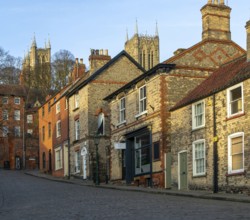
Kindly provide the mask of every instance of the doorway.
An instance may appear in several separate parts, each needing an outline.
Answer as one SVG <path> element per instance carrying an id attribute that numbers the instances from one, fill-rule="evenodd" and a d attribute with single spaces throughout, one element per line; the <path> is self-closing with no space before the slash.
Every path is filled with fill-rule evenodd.
<path id="1" fill-rule="evenodd" d="M 178 188 L 180 190 L 187 189 L 187 151 L 182 151 L 178 153 L 178 165 L 179 173 L 178 177 L 179 175 Z"/>

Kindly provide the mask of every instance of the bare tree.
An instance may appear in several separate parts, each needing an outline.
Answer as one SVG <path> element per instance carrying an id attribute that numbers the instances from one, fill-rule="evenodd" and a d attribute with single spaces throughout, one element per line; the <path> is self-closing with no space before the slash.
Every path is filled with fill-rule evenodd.
<path id="1" fill-rule="evenodd" d="M 73 55 L 70 51 L 66 50 L 60 50 L 53 55 L 52 60 L 52 72 L 53 82 L 53 86 L 55 90 L 59 90 L 66 85 L 67 85 L 68 81 L 68 75 L 72 72 L 75 60 L 74 56 Z"/>

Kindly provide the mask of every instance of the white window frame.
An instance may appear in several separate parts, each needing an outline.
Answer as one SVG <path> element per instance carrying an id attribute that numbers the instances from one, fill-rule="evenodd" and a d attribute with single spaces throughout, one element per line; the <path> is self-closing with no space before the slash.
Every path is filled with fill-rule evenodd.
<path id="1" fill-rule="evenodd" d="M 63 163 L 62 158 L 62 150 L 61 146 L 55 149 L 55 170 L 63 169 L 62 168 L 62 161 Z"/>
<path id="2" fill-rule="evenodd" d="M 3 137 L 7 137 L 9 131 L 8 126 L 3 126 L 2 129 L 2 135 Z"/>
<path id="3" fill-rule="evenodd" d="M 14 120 L 19 121 L 20 119 L 20 114 L 21 114 L 20 110 L 15 110 L 14 113 Z"/>
<path id="4" fill-rule="evenodd" d="M 8 110 L 4 109 L 6 110 L 3 110 L 3 117 L 2 115 L 3 119 L 4 120 L 8 120 Z"/>
<path id="5" fill-rule="evenodd" d="M 80 156 L 80 151 L 75 151 L 75 173 L 80 173 L 80 159 L 81 161 Z"/>
<path id="6" fill-rule="evenodd" d="M 61 122 L 59 119 L 56 123 L 56 136 L 57 138 L 61 136 Z"/>
<path id="7" fill-rule="evenodd" d="M 103 112 L 101 112 L 100 114 L 99 112 L 97 126 L 97 130 L 99 130 L 99 127 L 100 129 L 102 122 L 103 124 L 103 129 L 102 133 L 97 133 L 100 135 L 105 135 L 105 116 Z"/>
<path id="8" fill-rule="evenodd" d="M 75 109 L 79 108 L 79 99 L 80 101 L 79 93 L 76 93 L 74 96 L 74 103 Z"/>
<path id="9" fill-rule="evenodd" d="M 33 133 L 33 129 L 27 129 L 27 134 L 28 134 L 32 135 Z"/>
<path id="10" fill-rule="evenodd" d="M 192 105 L 192 129 L 194 129 L 192 130 L 201 128 L 205 127 L 205 101 L 203 100 L 198 102 L 197 102 L 193 104 Z M 200 115 L 196 114 L 196 107 L 200 104 L 204 105 L 203 106 L 203 110 L 202 114 L 199 114 Z M 202 119 L 202 124 L 198 125 L 197 124 L 197 117 L 199 117 L 201 115 Z"/>
<path id="11" fill-rule="evenodd" d="M 56 114 L 60 113 L 60 101 L 56 103 Z"/>
<path id="12" fill-rule="evenodd" d="M 2 96 L 2 104 L 8 104 L 8 97 L 4 96 L 3 98 Z"/>
<path id="13" fill-rule="evenodd" d="M 27 115 L 27 122 L 28 124 L 32 124 L 33 122 L 33 116 L 34 115 L 31 114 Z"/>
<path id="14" fill-rule="evenodd" d="M 15 126 L 14 129 L 14 133 L 15 137 L 21 137 L 21 127 L 19 126 Z"/>
<path id="15" fill-rule="evenodd" d="M 145 85 L 139 88 L 139 114 L 142 114 L 147 112 L 147 94 L 146 85 Z M 143 97 L 141 97 L 141 94 L 143 90 L 144 92 L 145 93 Z M 144 107 L 144 101 L 145 103 L 145 110 Z M 144 90 L 145 88 L 145 92 Z"/>
<path id="16" fill-rule="evenodd" d="M 125 97 L 124 97 L 120 99 L 119 104 L 119 124 L 127 122 L 126 121 L 126 101 Z"/>
<path id="17" fill-rule="evenodd" d="M 231 174 L 244 172 L 244 132 L 238 132 L 233 134 L 232 134 L 228 136 L 228 174 Z M 243 159 L 242 163 L 243 165 L 242 169 L 234 170 L 233 171 L 232 164 L 232 157 L 231 153 L 232 147 L 232 140 L 233 138 L 237 138 L 238 137 L 242 137 L 242 161 Z"/>
<path id="18" fill-rule="evenodd" d="M 193 163 L 192 162 L 193 166 L 193 176 L 204 176 L 206 173 L 206 150 L 205 139 L 199 139 L 201 140 L 197 140 L 193 142 L 192 147 Z M 203 151 L 204 155 L 203 156 L 204 160 L 203 163 L 204 161 L 203 168 L 204 166 L 204 171 L 202 172 L 197 172 L 197 161 L 198 159 L 202 159 L 202 157 L 200 158 L 196 158 L 196 153 L 195 155 L 196 151 L 195 150 L 198 144 L 203 144 L 204 149 Z"/>
<path id="19" fill-rule="evenodd" d="M 235 116 L 236 116 L 243 113 L 244 111 L 244 100 L 243 87 L 243 83 L 239 83 L 239 84 L 233 86 L 227 89 L 227 117 L 229 118 Z M 241 87 L 241 108 L 242 110 L 236 113 L 232 114 L 232 110 L 231 95 L 231 91 L 239 87 L 240 87 Z"/>
<path id="20" fill-rule="evenodd" d="M 16 104 L 16 105 L 20 105 L 20 97 L 14 97 L 14 104 Z M 18 100 L 18 101 L 17 101 Z M 16 101 L 17 101 L 17 102 Z"/>
<path id="21" fill-rule="evenodd" d="M 76 120 L 75 121 L 75 140 L 80 140 L 80 120 L 78 119 Z"/>

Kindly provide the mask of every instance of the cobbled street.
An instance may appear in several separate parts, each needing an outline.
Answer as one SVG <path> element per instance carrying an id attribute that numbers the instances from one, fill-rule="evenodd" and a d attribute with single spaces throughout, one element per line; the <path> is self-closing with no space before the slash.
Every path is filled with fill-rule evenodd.
<path id="1" fill-rule="evenodd" d="M 234 219 L 250 219 L 250 207 L 249 203 L 241 203 L 181 197 L 153 194 L 138 192 L 133 192 L 76 185 L 72 184 L 57 182 L 26 175 L 23 172 L 0 170 L 0 220 L 11 220 L 30 219 L 35 220 L 46 219 L 50 220 L 57 219 L 73 219 L 118 219 L 144 219 L 193 219 Z"/>

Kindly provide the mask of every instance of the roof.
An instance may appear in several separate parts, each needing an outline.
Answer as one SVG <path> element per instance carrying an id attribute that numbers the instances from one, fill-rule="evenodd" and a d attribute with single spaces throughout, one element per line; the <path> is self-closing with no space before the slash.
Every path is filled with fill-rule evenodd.
<path id="1" fill-rule="evenodd" d="M 192 46 L 191 47 L 184 50 L 176 55 L 173 56 L 163 62 L 164 63 L 173 63 L 184 56 L 197 49 L 203 46 L 208 43 L 218 43 L 222 44 L 231 45 L 244 53 L 246 51 L 233 41 L 229 40 L 223 40 L 209 39 L 205 39 L 207 40 L 203 40 Z"/>
<path id="2" fill-rule="evenodd" d="M 124 50 L 123 50 L 112 59 L 99 69 L 95 72 L 89 77 L 86 79 L 84 78 L 78 81 L 69 91 L 66 95 L 69 97 L 73 95 L 76 91 L 80 89 L 89 83 L 93 80 L 106 69 L 118 60 L 121 56 L 125 56 L 141 70 L 144 72 L 145 72 L 145 69 L 137 62 Z"/>
<path id="3" fill-rule="evenodd" d="M 212 95 L 218 92 L 230 87 L 247 79 L 250 78 L 250 62 L 247 62 L 246 57 L 245 55 L 228 63 L 223 65 L 193 90 L 185 97 L 174 106 L 171 110 L 172 111 L 173 111 L 180 108 L 195 102 Z"/>
<path id="4" fill-rule="evenodd" d="M 157 73 L 160 73 L 156 70 L 163 70 L 160 72 L 165 71 L 168 72 L 175 67 L 175 64 L 166 64 L 160 63 L 143 74 L 142 74 L 125 85 L 119 89 L 112 93 L 108 96 L 104 98 L 104 100 L 108 100 L 112 99 L 112 98 L 120 93 L 126 89 L 128 89 L 130 88 L 137 83 L 145 78 Z"/>
<path id="5" fill-rule="evenodd" d="M 0 87 L 0 95 L 4 96 L 5 95 L 10 95 L 22 97 L 26 97 L 27 94 L 26 93 L 25 87 L 20 85 L 12 84 L 1 84 Z"/>

